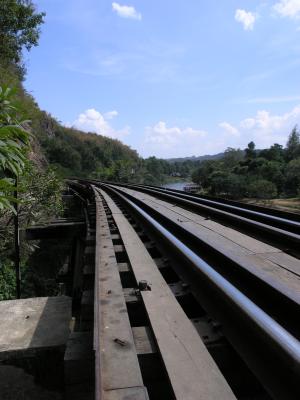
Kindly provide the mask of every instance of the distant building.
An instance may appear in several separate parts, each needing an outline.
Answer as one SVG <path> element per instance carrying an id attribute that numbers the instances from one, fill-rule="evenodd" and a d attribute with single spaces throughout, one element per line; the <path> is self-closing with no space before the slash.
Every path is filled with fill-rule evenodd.
<path id="1" fill-rule="evenodd" d="M 190 193 L 194 193 L 198 192 L 201 188 L 200 185 L 192 183 L 188 184 L 186 184 L 183 189 L 186 192 Z"/>
<path id="2" fill-rule="evenodd" d="M 175 177 L 181 177 L 181 173 L 179 172 L 172 172 L 170 175 L 170 176 Z"/>

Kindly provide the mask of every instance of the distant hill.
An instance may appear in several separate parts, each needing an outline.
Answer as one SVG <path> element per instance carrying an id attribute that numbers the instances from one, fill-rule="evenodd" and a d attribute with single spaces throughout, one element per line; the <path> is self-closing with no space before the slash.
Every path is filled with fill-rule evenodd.
<path id="1" fill-rule="evenodd" d="M 166 162 L 173 163 L 177 162 L 179 163 L 187 161 L 196 161 L 213 160 L 217 160 L 223 158 L 225 154 L 225 152 L 222 152 L 212 155 L 195 156 L 178 158 L 173 158 L 165 159 Z M 259 154 L 262 150 L 263 149 L 254 149 L 258 156 Z"/>
<path id="2" fill-rule="evenodd" d="M 166 159 L 166 161 L 170 162 L 170 163 L 190 161 L 200 161 L 209 160 L 213 160 L 222 159 L 220 158 L 224 157 L 224 152 L 223 152 L 212 155 L 195 156 L 179 158 L 174 158 Z"/>

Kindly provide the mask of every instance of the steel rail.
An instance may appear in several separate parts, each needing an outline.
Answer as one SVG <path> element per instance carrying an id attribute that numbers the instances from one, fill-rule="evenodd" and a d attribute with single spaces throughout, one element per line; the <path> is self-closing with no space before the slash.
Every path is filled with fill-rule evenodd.
<path id="1" fill-rule="evenodd" d="M 243 216 L 247 218 L 273 226 L 277 227 L 284 230 L 298 234 L 300 234 L 300 224 L 298 221 L 294 221 L 290 219 L 264 213 L 260 211 L 256 211 L 244 208 L 240 206 L 222 203 L 214 200 L 202 198 L 198 196 L 184 193 L 184 192 L 172 189 L 161 188 L 149 185 L 138 185 L 126 184 L 125 187 L 134 187 L 135 190 L 152 190 L 153 192 L 166 193 L 177 196 L 181 198 L 190 200 L 200 204 L 209 205 L 215 208 L 229 212 L 233 212 L 238 215 Z"/>
<path id="2" fill-rule="evenodd" d="M 95 270 L 94 287 L 95 291 L 94 296 L 94 317 L 93 348 L 95 352 L 95 400 L 101 400 L 102 396 L 101 394 L 102 392 L 101 369 L 102 360 L 99 340 L 100 334 L 100 313 L 101 309 L 100 304 L 99 292 L 97 289 L 97 284 L 99 281 L 99 268 L 97 268 L 100 262 L 100 255 L 99 246 L 95 246 Z M 96 210 L 96 241 L 98 241 L 101 230 L 98 229 L 100 224 L 99 220 L 100 208 L 100 199 L 99 194 L 96 189 L 92 186 L 93 191 Z"/>
<path id="3" fill-rule="evenodd" d="M 82 197 L 82 193 L 80 194 L 79 192 L 80 190 L 85 192 L 87 189 L 87 188 L 80 184 L 76 181 L 68 180 L 66 180 L 66 182 L 69 186 L 69 188 L 77 198 L 79 198 L 82 203 L 85 204 L 87 203 L 87 198 Z M 75 186 L 77 190 L 74 189 Z M 87 195 L 86 197 L 88 197 Z"/>
<path id="4" fill-rule="evenodd" d="M 198 274 L 202 281 L 203 291 L 199 296 L 203 296 L 203 301 L 208 310 L 222 323 L 224 333 L 248 364 L 253 372 L 259 377 L 266 388 L 277 399 L 296 399 L 295 395 L 300 395 L 300 389 L 298 384 L 300 376 L 300 345 L 299 341 L 225 278 L 181 241 L 136 204 L 111 186 L 102 183 L 101 187 L 113 194 L 120 200 L 140 219 L 153 231 Z M 207 299 L 207 291 L 211 295 Z"/>
<path id="5" fill-rule="evenodd" d="M 285 211 L 278 209 L 270 207 L 262 206 L 250 203 L 246 203 L 234 200 L 226 199 L 224 198 L 211 196 L 202 194 L 190 193 L 193 197 L 201 199 L 205 199 L 214 201 L 220 204 L 225 204 L 234 206 L 242 208 L 242 209 L 256 211 L 260 213 L 269 215 L 276 216 L 296 222 L 300 222 L 300 214 L 290 211 Z M 168 188 L 163 188 L 165 189 L 176 193 L 185 194 L 187 193 L 181 190 Z M 146 186 L 156 188 L 162 188 L 157 186 L 149 185 L 143 185 Z"/>
<path id="6" fill-rule="evenodd" d="M 257 205 L 252 203 L 247 203 L 235 200 L 201 194 L 193 193 L 188 193 L 192 197 L 200 199 L 205 199 L 214 201 L 219 204 L 223 204 L 230 205 L 241 208 L 242 209 L 249 210 L 268 215 L 275 216 L 292 221 L 296 222 L 300 222 L 300 214 L 290 211 L 285 211 L 275 208 Z M 187 194 L 185 191 L 161 186 L 142 184 L 133 184 L 132 185 L 151 188 L 156 189 L 166 190 L 174 193 L 183 194 Z M 110 181 L 106 183 L 111 183 Z"/>
<path id="7" fill-rule="evenodd" d="M 161 187 L 153 185 L 147 185 L 131 183 L 112 182 L 108 181 L 104 181 L 101 183 L 116 184 L 123 187 L 146 188 L 156 190 L 160 192 L 181 195 L 196 201 L 199 200 L 199 205 L 201 201 L 206 202 L 206 201 L 216 205 L 218 207 L 227 206 L 246 215 L 249 211 L 253 216 L 257 215 L 258 221 L 260 218 L 265 218 L 265 223 L 271 221 L 284 224 L 286 223 L 287 229 L 290 225 L 291 229 L 300 233 L 300 214 L 280 210 L 273 208 L 269 208 L 252 204 L 244 203 L 227 199 L 197 194 L 187 193 L 181 190 Z M 101 181 L 94 180 L 95 184 Z"/>
<path id="8" fill-rule="evenodd" d="M 224 221 L 229 224 L 236 227 L 239 229 L 243 228 L 248 233 L 253 232 L 254 236 L 260 235 L 264 235 L 264 236 L 268 242 L 275 241 L 282 247 L 286 246 L 290 249 L 293 249 L 297 254 L 299 253 L 300 235 L 280 228 L 257 221 L 226 211 L 196 202 L 196 201 L 180 197 L 180 196 L 164 192 L 165 191 L 159 192 L 155 190 L 141 187 L 139 191 L 161 198 L 165 200 L 182 206 L 185 208 L 190 209 L 194 212 L 203 214 L 215 217 L 218 220 Z M 110 185 L 117 186 L 127 187 L 130 189 L 137 190 L 135 186 L 124 184 L 115 183 Z"/>
<path id="9" fill-rule="evenodd" d="M 145 185 L 140 185 L 137 187 L 145 188 L 149 188 L 156 191 L 160 192 L 174 194 L 175 192 L 177 196 L 191 200 L 196 202 L 200 204 L 207 204 L 220 209 L 223 210 L 236 213 L 238 215 L 245 216 L 259 222 L 263 222 L 269 225 L 275 226 L 282 229 L 295 233 L 300 234 L 300 222 L 291 220 L 290 219 L 268 214 L 265 213 L 243 208 L 243 207 L 230 204 L 221 203 L 220 201 L 210 200 L 212 199 L 207 199 L 177 191 L 161 188 Z"/>

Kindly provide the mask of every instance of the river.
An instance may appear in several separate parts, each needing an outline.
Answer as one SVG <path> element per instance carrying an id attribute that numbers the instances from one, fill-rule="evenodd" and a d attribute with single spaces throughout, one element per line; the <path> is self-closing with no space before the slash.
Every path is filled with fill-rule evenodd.
<path id="1" fill-rule="evenodd" d="M 183 190 L 184 186 L 191 182 L 186 181 L 183 181 L 179 182 L 175 182 L 162 185 L 162 187 L 166 188 L 171 189 Z"/>

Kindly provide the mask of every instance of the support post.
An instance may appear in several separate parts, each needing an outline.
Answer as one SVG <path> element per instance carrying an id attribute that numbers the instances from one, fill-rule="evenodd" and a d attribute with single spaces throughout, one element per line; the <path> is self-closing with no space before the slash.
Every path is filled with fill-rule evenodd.
<path id="1" fill-rule="evenodd" d="M 19 225 L 19 212 L 18 201 L 17 203 L 16 201 L 15 206 L 16 213 L 14 217 L 14 228 L 15 250 L 15 262 L 16 284 L 16 298 L 20 300 L 21 294 L 21 281 L 20 260 L 20 246 Z M 15 199 L 18 200 L 18 188 L 17 190 L 18 183 L 18 179 L 17 177 L 15 178 L 16 188 L 14 194 Z"/>

